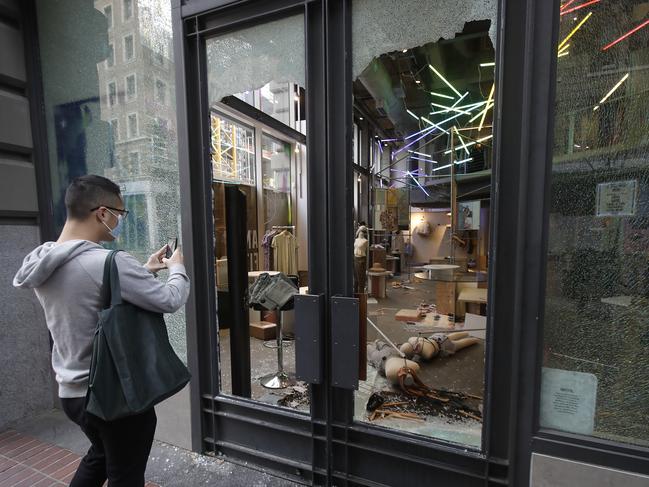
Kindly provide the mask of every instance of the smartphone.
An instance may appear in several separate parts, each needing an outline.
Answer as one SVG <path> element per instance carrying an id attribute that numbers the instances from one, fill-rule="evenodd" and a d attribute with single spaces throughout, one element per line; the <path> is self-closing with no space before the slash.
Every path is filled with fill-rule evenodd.
<path id="1" fill-rule="evenodd" d="M 165 256 L 168 259 L 172 256 L 173 252 L 177 249 L 178 239 L 176 236 L 175 238 L 169 239 L 167 243 L 167 248 Z"/>

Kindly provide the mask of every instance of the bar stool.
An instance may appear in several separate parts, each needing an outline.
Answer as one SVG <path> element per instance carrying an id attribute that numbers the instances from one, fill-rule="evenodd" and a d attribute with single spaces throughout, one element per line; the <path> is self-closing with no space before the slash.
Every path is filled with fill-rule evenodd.
<path id="1" fill-rule="evenodd" d="M 270 389 L 282 389 L 296 384 L 295 374 L 284 372 L 283 355 L 284 343 L 282 331 L 282 311 L 286 311 L 294 309 L 294 300 L 292 297 L 284 306 L 276 309 L 277 313 L 276 333 L 276 343 L 268 348 L 276 348 L 277 352 L 277 371 L 273 373 L 264 376 L 260 378 L 260 384 L 264 387 Z M 253 305 L 253 309 L 260 310 L 267 310 L 259 305 Z M 291 278 L 297 286 L 297 278 L 293 276 L 287 276 Z"/>

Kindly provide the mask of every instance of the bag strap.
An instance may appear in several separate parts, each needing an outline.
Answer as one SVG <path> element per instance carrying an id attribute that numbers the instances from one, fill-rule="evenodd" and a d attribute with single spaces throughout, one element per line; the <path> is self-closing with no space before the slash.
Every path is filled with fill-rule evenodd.
<path id="1" fill-rule="evenodd" d="M 115 261 L 115 257 L 119 250 L 112 250 L 106 257 L 104 266 L 102 290 L 104 297 L 105 308 L 119 304 L 122 302 L 121 291 L 117 266 Z"/>

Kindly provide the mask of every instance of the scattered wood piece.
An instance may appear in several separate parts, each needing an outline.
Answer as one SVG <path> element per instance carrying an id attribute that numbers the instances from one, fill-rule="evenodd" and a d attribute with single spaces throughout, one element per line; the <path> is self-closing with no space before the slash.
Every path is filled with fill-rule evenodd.
<path id="1" fill-rule="evenodd" d="M 458 409 L 457 412 L 462 415 L 477 420 L 477 421 L 482 422 L 482 418 L 478 416 L 460 409 Z"/>
<path id="2" fill-rule="evenodd" d="M 408 403 L 407 401 L 402 401 L 400 402 L 387 402 L 382 405 L 382 407 L 397 406 L 409 404 Z"/>
<path id="3" fill-rule="evenodd" d="M 414 413 L 409 413 L 393 411 L 381 409 L 377 409 L 374 413 L 380 414 L 382 418 L 393 416 L 394 417 L 398 417 L 404 419 L 410 419 L 414 420 L 425 421 L 425 419 L 418 415 Z"/>

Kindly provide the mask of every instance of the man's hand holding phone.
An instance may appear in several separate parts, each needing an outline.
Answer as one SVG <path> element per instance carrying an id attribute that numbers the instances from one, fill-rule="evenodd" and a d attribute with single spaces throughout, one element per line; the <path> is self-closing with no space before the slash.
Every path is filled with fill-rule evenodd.
<path id="1" fill-rule="evenodd" d="M 150 256 L 145 266 L 149 271 L 155 274 L 161 270 L 167 267 L 163 260 L 167 251 L 168 245 L 165 245 L 160 249 Z"/>
<path id="2" fill-rule="evenodd" d="M 149 271 L 155 274 L 161 270 L 175 264 L 180 264 L 184 265 L 184 258 L 180 250 L 177 245 L 178 239 L 174 238 L 169 240 L 167 244 L 150 256 L 145 266 Z"/>
<path id="3" fill-rule="evenodd" d="M 174 265 L 184 265 L 184 257 L 180 247 L 177 247 L 169 258 L 162 258 L 163 265 L 168 268 Z"/>

